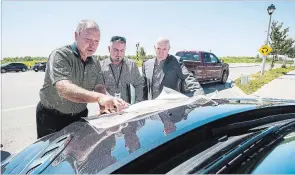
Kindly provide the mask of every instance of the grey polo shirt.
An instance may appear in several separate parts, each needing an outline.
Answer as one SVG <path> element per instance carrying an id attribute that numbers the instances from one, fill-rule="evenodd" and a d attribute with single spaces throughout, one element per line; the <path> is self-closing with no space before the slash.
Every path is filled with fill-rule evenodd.
<path id="1" fill-rule="evenodd" d="M 101 67 L 98 60 L 93 59 L 92 57 L 88 57 L 84 63 L 80 56 L 75 43 L 74 44 L 65 46 L 55 50 L 50 54 L 47 64 L 46 69 L 44 82 L 43 86 L 40 91 L 40 98 L 41 104 L 48 108 L 57 110 L 63 113 L 68 114 L 78 113 L 81 112 L 87 108 L 87 103 L 78 103 L 70 101 L 60 96 L 57 91 L 55 84 L 61 80 L 70 80 L 74 84 L 87 90 L 93 91 L 96 84 L 101 84 L 104 82 L 102 80 Z"/>
<path id="2" fill-rule="evenodd" d="M 128 87 L 130 83 L 134 86 L 135 90 L 135 102 L 139 102 L 143 100 L 143 80 L 141 76 L 137 65 L 135 61 L 130 59 L 126 58 L 123 59 L 120 64 L 116 65 L 112 64 L 112 63 L 110 58 L 106 58 L 100 62 L 103 74 L 103 80 L 109 94 L 115 97 L 115 93 L 120 93 L 121 97 L 124 101 L 129 102 L 130 98 L 129 89 Z M 117 84 L 118 82 L 118 86 L 117 88 Z M 120 75 L 121 72 L 121 77 Z"/>

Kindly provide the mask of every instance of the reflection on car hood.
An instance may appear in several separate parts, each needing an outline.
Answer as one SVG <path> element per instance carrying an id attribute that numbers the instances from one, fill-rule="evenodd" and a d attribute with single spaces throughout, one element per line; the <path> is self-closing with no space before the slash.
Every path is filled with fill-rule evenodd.
<path id="1" fill-rule="evenodd" d="M 198 127 L 227 116 L 238 113 L 268 106 L 291 104 L 295 105 L 292 101 L 276 100 L 278 101 L 247 99 L 231 99 L 227 100 L 217 99 L 215 101 L 220 105 L 214 106 L 214 102 L 207 103 L 201 107 L 195 108 L 187 105 L 174 108 L 165 112 L 161 112 L 150 115 L 141 116 L 138 120 L 135 118 L 117 126 L 106 129 L 101 129 L 91 125 L 83 120 L 72 124 L 55 134 L 49 139 L 40 140 L 30 146 L 10 160 L 2 168 L 2 173 L 11 173 L 15 174 L 21 172 L 29 167 L 36 167 L 32 171 L 37 171 L 40 162 L 45 160 L 39 161 L 40 157 L 35 156 L 40 152 L 52 144 L 59 138 L 64 135 L 68 134 L 72 134 L 72 139 L 61 153 L 56 157 L 48 157 L 48 160 L 52 160 L 50 164 L 42 169 L 42 173 L 48 174 L 52 173 L 59 174 L 65 174 L 79 173 L 83 174 L 104 173 L 109 173 L 118 168 L 131 161 L 152 149 L 174 138 Z"/>

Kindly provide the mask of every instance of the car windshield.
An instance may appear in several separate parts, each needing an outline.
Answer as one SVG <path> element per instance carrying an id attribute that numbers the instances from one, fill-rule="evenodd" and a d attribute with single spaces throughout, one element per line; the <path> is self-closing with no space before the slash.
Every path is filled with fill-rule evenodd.
<path id="1" fill-rule="evenodd" d="M 6 66 L 10 64 L 11 63 L 5 63 L 0 65 L 2 66 L 0 67 L 5 66 Z"/>

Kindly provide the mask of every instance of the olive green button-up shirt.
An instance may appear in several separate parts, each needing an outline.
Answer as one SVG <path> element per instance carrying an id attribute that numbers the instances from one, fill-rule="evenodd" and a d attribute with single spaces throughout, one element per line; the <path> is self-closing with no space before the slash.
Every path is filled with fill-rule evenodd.
<path id="1" fill-rule="evenodd" d="M 41 104 L 48 108 L 57 110 L 63 113 L 68 114 L 79 113 L 86 109 L 88 103 L 78 103 L 70 101 L 60 96 L 59 95 L 55 85 L 58 81 L 63 80 L 69 80 L 74 84 L 85 89 L 90 91 L 94 90 L 95 84 L 101 84 L 104 82 L 102 80 L 101 67 L 98 60 L 93 59 L 92 57 L 88 57 L 85 62 L 82 61 L 75 43 L 74 44 L 65 46 L 57 49 L 52 52 L 49 57 L 46 67 L 44 83 L 39 93 L 40 97 Z"/>

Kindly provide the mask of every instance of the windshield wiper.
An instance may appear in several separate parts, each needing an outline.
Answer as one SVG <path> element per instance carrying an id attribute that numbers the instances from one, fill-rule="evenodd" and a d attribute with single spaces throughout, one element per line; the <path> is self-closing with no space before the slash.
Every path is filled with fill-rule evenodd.
<path id="1" fill-rule="evenodd" d="M 213 174 L 211 173 L 217 174 L 222 173 L 220 174 L 228 173 L 231 169 L 240 164 L 247 159 L 251 159 L 259 154 L 263 152 L 264 153 L 268 151 L 272 146 L 276 144 L 283 139 L 285 133 L 290 131 L 295 128 L 295 121 L 293 121 L 281 126 L 272 126 L 247 140 L 240 144 L 235 148 L 204 167 L 196 167 L 187 174 L 195 173 L 202 174 Z"/>
<path id="2" fill-rule="evenodd" d="M 273 134 L 276 130 L 277 132 L 279 128 L 278 126 L 274 126 L 261 133 L 254 136 L 253 137 L 237 146 L 234 150 L 227 154 L 226 154 L 215 161 L 205 167 L 201 169 L 196 171 L 196 169 L 191 170 L 188 174 L 194 173 L 203 174 L 209 174 L 213 172 L 215 172 L 221 169 L 225 166 L 233 159 L 237 157 L 242 156 L 245 150 L 247 150 L 247 148 L 254 144 L 258 144 L 256 142 L 263 138 L 264 137 L 270 134 Z"/>
<path id="3" fill-rule="evenodd" d="M 212 129 L 213 134 L 214 136 L 223 135 L 233 130 L 241 130 L 250 129 L 255 127 L 260 126 L 271 123 L 279 121 L 289 120 L 290 119 L 294 119 L 295 121 L 295 114 L 279 114 L 281 115 L 276 115 L 264 117 L 259 119 L 252 120 L 240 122 L 235 123 L 231 124 L 221 127 Z"/>

